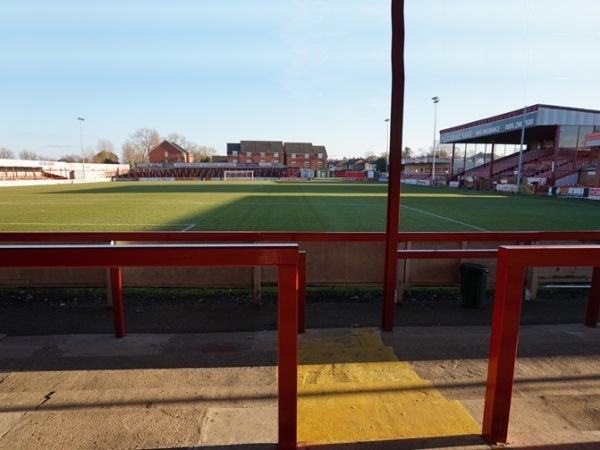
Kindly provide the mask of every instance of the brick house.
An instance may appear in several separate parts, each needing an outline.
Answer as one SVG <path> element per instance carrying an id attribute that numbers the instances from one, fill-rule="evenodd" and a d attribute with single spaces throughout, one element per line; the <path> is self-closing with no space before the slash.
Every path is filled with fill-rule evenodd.
<path id="1" fill-rule="evenodd" d="M 150 151 L 148 156 L 150 163 L 162 163 L 166 162 L 173 163 L 180 162 L 187 163 L 192 162 L 192 157 L 187 151 L 175 143 L 165 140 L 163 140 L 160 144 Z"/>
<path id="2" fill-rule="evenodd" d="M 240 143 L 227 143 L 227 163 L 231 164 L 287 167 L 289 176 L 314 177 L 326 177 L 328 173 L 327 153 L 325 147 L 308 143 L 284 143 L 280 141 L 240 141 Z"/>
<path id="3" fill-rule="evenodd" d="M 284 164 L 285 159 L 283 142 L 279 141 L 241 141 L 239 144 L 235 143 L 227 144 L 227 163 L 250 164 L 269 164 L 273 165 L 280 164 Z"/>
<path id="4" fill-rule="evenodd" d="M 327 169 L 327 153 L 324 146 L 314 146 L 310 143 L 284 143 L 286 162 L 286 167 L 295 168 L 302 170 L 322 171 Z"/>

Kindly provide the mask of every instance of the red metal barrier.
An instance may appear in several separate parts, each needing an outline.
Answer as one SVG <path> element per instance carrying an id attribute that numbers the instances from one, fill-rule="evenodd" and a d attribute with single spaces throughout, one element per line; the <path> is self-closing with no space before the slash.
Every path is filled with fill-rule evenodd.
<path id="1" fill-rule="evenodd" d="M 0 232 L 0 242 L 21 243 L 43 242 L 48 243 L 60 242 L 81 243 L 92 243 L 118 241 L 123 242 L 152 242 L 163 243 L 186 242 L 242 242 L 246 243 L 261 242 L 296 242 L 300 244 L 304 242 L 386 242 L 386 232 L 203 232 L 158 232 Z M 442 232 L 438 233 L 420 232 L 398 232 L 398 243 L 419 242 L 518 242 L 528 244 L 537 244 L 550 241 L 600 242 L 600 231 L 521 231 L 499 232 Z M 418 258 L 422 259 L 433 258 L 482 258 L 495 257 L 491 252 L 495 249 L 482 250 L 474 249 L 450 250 L 431 250 L 399 250 L 396 257 L 403 259 Z M 393 299 L 386 297 L 383 302 L 382 315 L 382 328 L 387 331 L 393 331 L 394 310 Z M 302 288 L 305 284 L 304 278 L 300 278 L 299 308 L 303 312 L 305 299 Z M 384 290 L 395 291 L 397 279 L 386 279 Z M 600 273 L 592 279 L 592 291 L 597 290 L 600 296 Z M 304 317 L 300 313 L 299 320 Z M 303 328 L 299 323 L 299 330 Z M 438 253 L 425 253 L 429 251 Z M 595 306 L 590 302 L 590 307 Z M 593 310 L 588 315 L 593 315 Z M 305 270 L 300 273 L 305 274 Z"/>
<path id="2" fill-rule="evenodd" d="M 451 259 L 474 258 L 496 258 L 498 254 L 498 249 L 420 249 L 416 250 L 399 250 L 397 253 L 398 258 L 407 259 Z M 600 312 L 600 268 L 594 267 L 586 316 L 584 323 L 587 327 L 597 327 L 597 319 Z M 528 246 L 528 248 L 538 248 L 536 247 Z M 541 264 L 536 265 L 541 267 Z M 586 264 L 579 264 L 585 266 Z"/>
<path id="3" fill-rule="evenodd" d="M 397 257 L 401 259 L 450 259 L 473 258 L 496 258 L 497 254 L 497 249 L 421 249 L 417 250 L 399 250 L 397 253 Z"/>
<path id="4" fill-rule="evenodd" d="M 279 419 L 278 428 L 280 449 L 295 449 L 297 438 L 297 371 L 298 355 L 297 351 L 298 315 L 299 252 L 297 244 L 220 244 L 167 244 L 141 245 L 0 245 L 0 267 L 41 268 L 79 267 L 86 268 L 111 268 L 111 276 L 117 280 L 113 292 L 113 304 L 115 319 L 115 332 L 118 337 L 125 336 L 125 324 L 122 299 L 120 292 L 120 267 L 147 267 L 206 266 L 231 267 L 250 266 L 276 266 L 278 270 L 278 403 Z"/>
<path id="5" fill-rule="evenodd" d="M 490 442 L 507 443 L 509 419 L 517 351 L 525 267 L 536 267 L 594 266 L 594 278 L 596 282 L 600 273 L 600 246 L 499 246 L 498 253 L 496 280 L 487 381 L 483 421 L 483 435 Z M 596 326 L 600 301 L 598 283 L 595 283 L 588 305 L 587 325 Z"/>
<path id="6" fill-rule="evenodd" d="M 159 243 L 184 242 L 241 242 L 245 243 L 290 242 L 327 242 L 331 241 L 346 242 L 385 242 L 386 232 L 236 232 L 189 231 L 185 232 L 165 231 L 135 232 L 112 232 L 0 232 L 0 242 L 22 243 L 43 242 L 79 242 L 92 243 L 116 241 L 131 242 L 155 242 Z M 600 231 L 512 231 L 502 232 L 398 232 L 398 242 L 433 242 L 488 241 L 528 242 L 561 241 L 569 240 L 578 241 L 600 241 Z"/>

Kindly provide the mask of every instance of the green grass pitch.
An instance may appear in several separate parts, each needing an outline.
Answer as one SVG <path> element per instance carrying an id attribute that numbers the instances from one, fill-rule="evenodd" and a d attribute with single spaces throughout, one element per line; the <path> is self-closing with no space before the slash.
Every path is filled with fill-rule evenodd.
<path id="1" fill-rule="evenodd" d="M 0 231 L 251 231 L 380 232 L 385 231 L 387 197 L 387 185 L 378 183 L 272 182 L 212 182 L 126 182 L 12 187 L 0 187 Z M 401 185 L 400 231 L 509 231 L 532 230 L 595 230 L 600 225 L 600 202 L 586 200 L 499 194 L 487 191 L 467 191 Z"/>

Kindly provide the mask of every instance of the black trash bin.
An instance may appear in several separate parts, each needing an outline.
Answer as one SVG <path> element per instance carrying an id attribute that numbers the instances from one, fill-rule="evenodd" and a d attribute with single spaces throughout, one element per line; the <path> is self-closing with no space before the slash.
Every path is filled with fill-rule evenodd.
<path id="1" fill-rule="evenodd" d="M 463 306 L 467 308 L 476 308 L 481 307 L 485 298 L 487 279 L 489 272 L 489 268 L 482 265 L 470 263 L 463 263 L 460 267 L 460 294 Z"/>

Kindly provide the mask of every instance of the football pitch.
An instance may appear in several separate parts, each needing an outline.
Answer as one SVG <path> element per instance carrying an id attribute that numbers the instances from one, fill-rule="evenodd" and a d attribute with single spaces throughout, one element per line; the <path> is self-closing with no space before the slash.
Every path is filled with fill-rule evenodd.
<path id="1" fill-rule="evenodd" d="M 0 231 L 302 231 L 325 232 L 384 232 L 386 227 L 387 185 L 378 183 L 276 182 L 206 182 L 125 182 L 11 187 L 0 187 Z M 503 231 L 594 230 L 600 227 L 600 202 L 587 200 L 504 194 L 488 191 L 468 191 L 401 185 L 400 231 Z"/>

